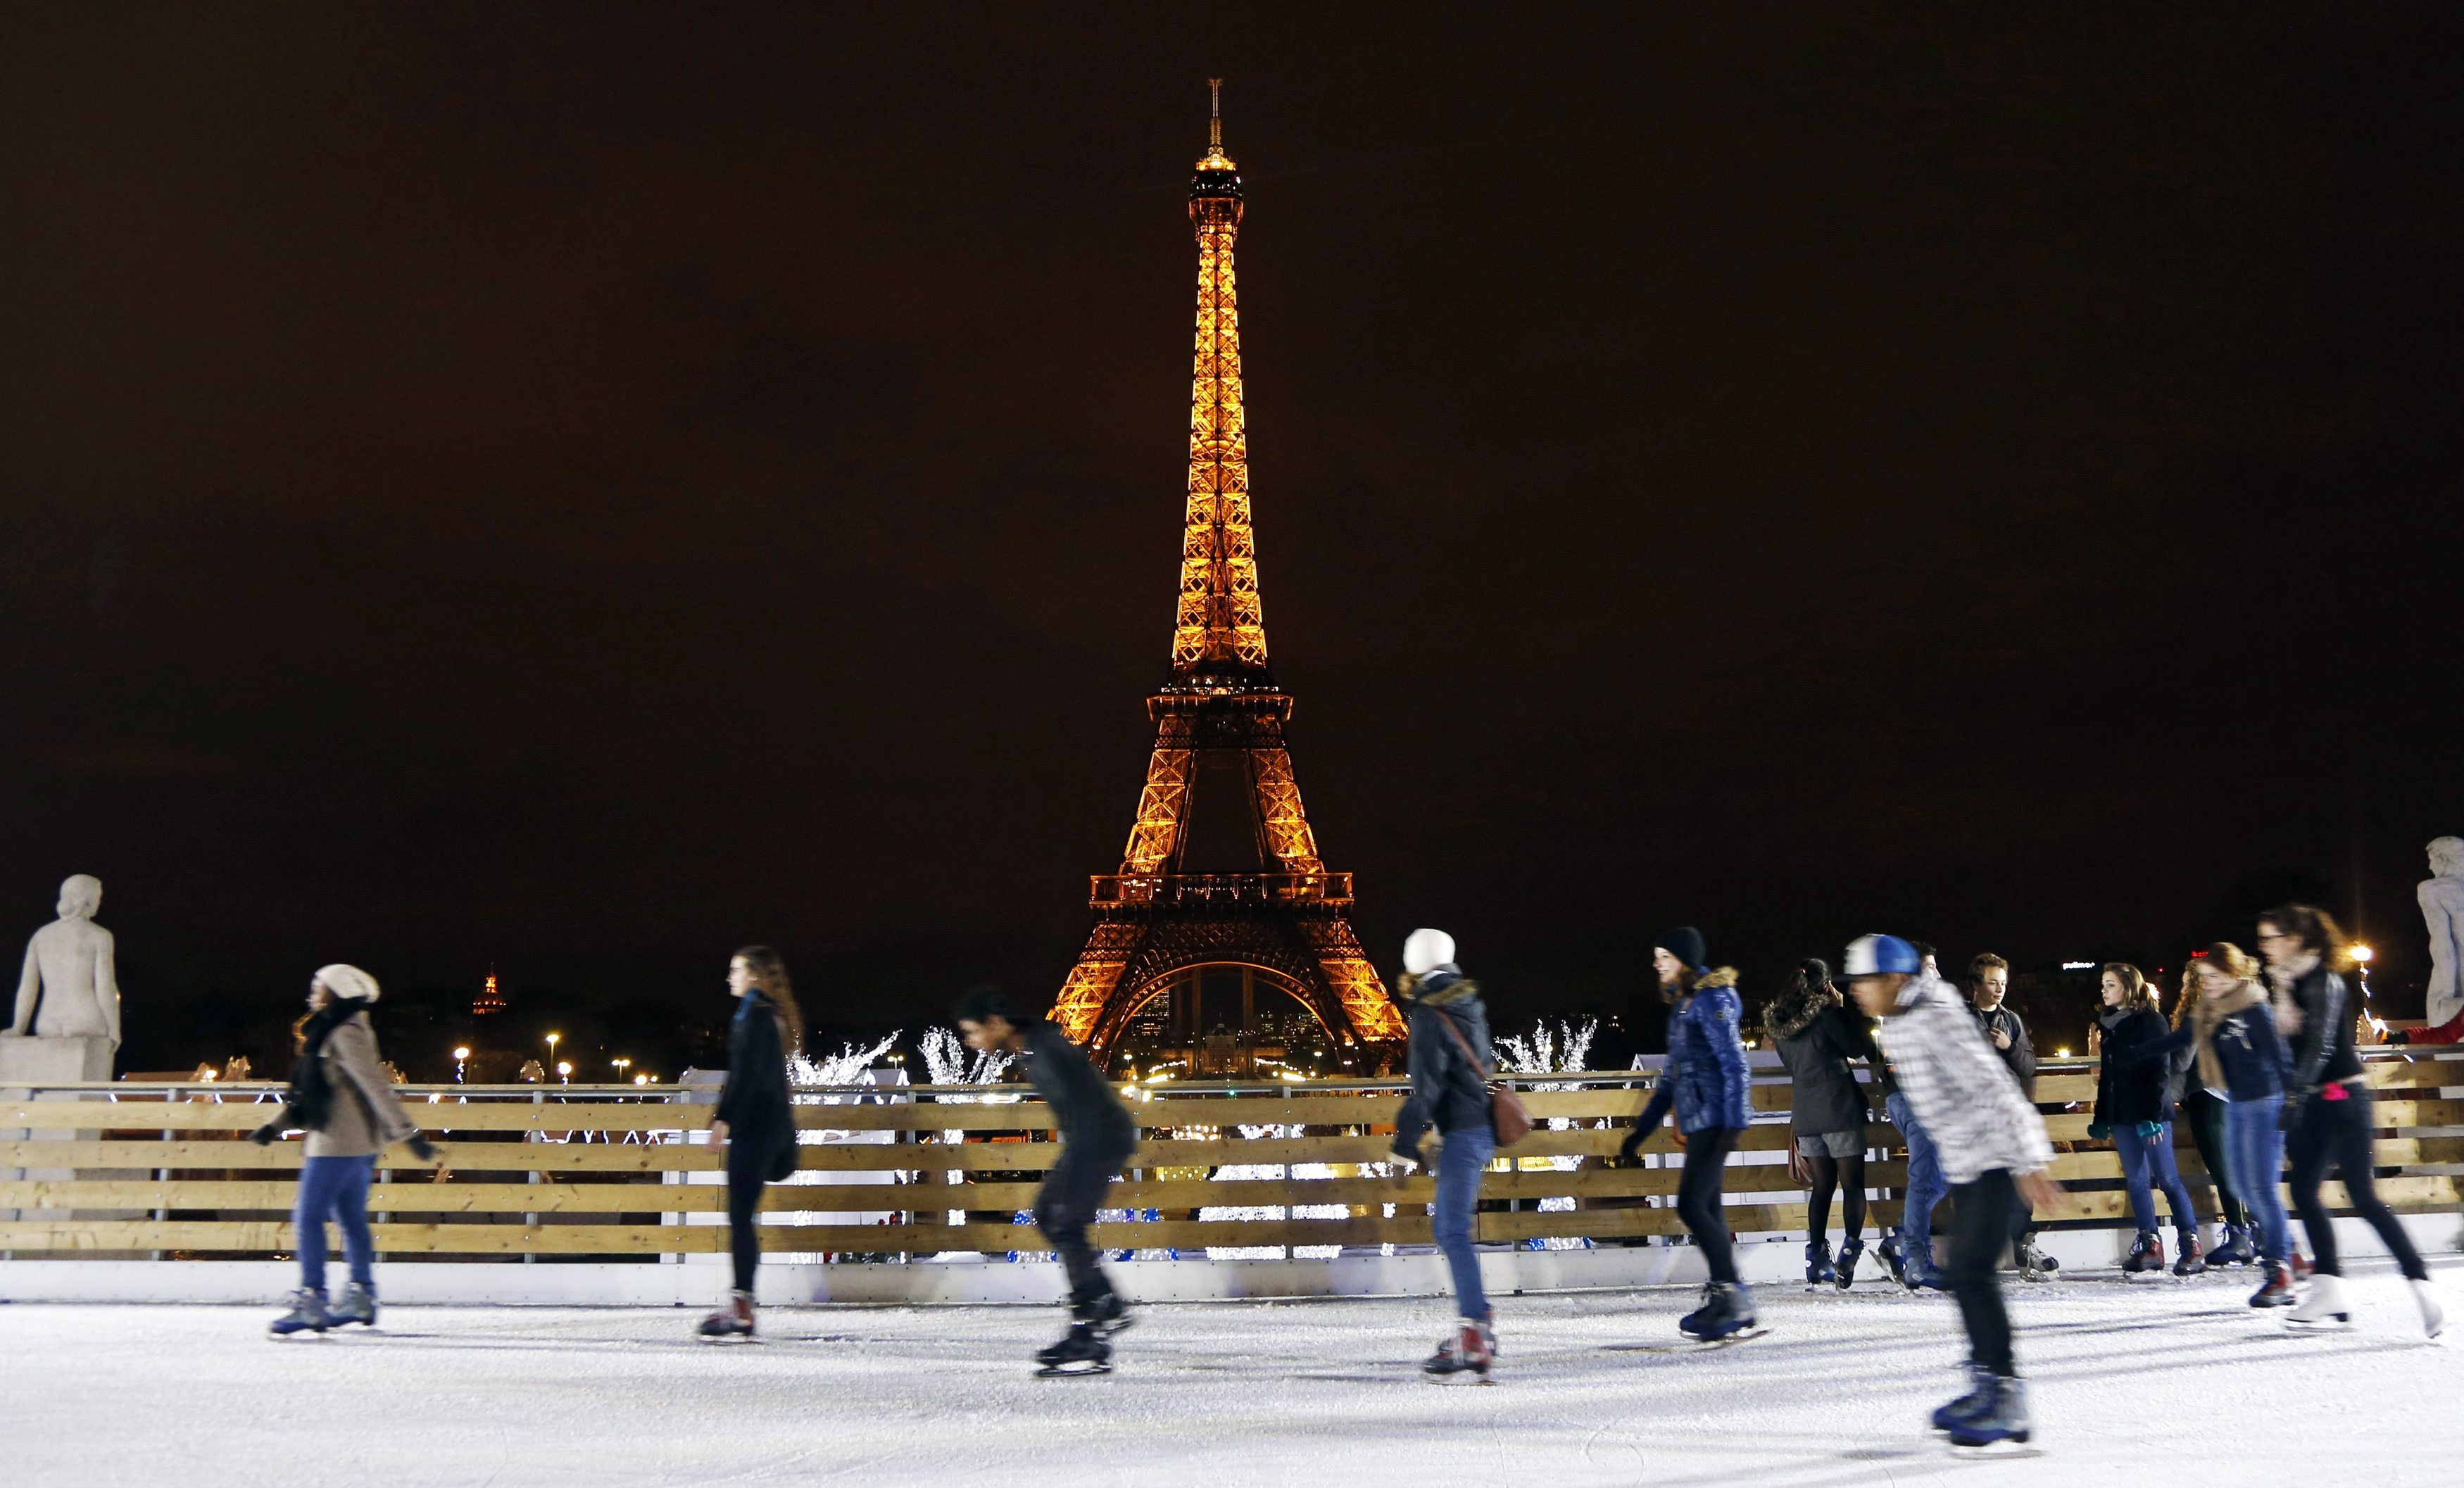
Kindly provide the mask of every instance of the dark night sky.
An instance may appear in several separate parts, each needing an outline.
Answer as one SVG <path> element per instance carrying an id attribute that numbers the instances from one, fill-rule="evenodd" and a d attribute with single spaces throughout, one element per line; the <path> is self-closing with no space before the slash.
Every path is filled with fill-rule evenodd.
<path id="1" fill-rule="evenodd" d="M 2318 892 L 2390 945 L 2383 986 L 2419 980 L 2419 844 L 2464 824 L 2456 596 L 2464 11 L 2390 7 L 1511 11 L 1206 10 L 1202 26 L 1087 11 L 536 6 L 18 8 L 0 31 L 0 929 L 32 931 L 67 871 L 102 876 L 140 1040 L 195 1003 L 285 1005 L 321 961 L 358 960 L 396 986 L 471 986 L 493 960 L 515 994 L 705 1002 L 734 944 L 782 945 L 816 1021 L 914 1024 L 968 981 L 1049 993 L 1085 930 L 1085 876 L 1117 861 L 1169 636 L 1184 451 L 1194 253 L 1181 204 L 1211 74 L 1226 75 L 1227 142 L 1249 185 L 1240 267 L 1264 596 L 1305 791 L 1331 865 L 1360 874 L 1362 930 L 1382 966 L 1414 923 L 1449 927 L 1507 1018 L 1624 997 L 1657 925 L 1690 920 L 1766 994 L 1790 960 L 1880 927 L 2014 957 L 2175 957 L 2288 887 Z"/>

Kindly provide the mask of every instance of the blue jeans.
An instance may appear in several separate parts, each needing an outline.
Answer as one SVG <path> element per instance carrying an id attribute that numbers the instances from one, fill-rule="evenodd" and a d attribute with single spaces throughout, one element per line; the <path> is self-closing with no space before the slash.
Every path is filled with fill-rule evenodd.
<path id="1" fill-rule="evenodd" d="M 1903 1194 L 1903 1214 L 1900 1233 L 1903 1251 L 1908 1264 L 1926 1274 L 1933 1270 L 1932 1221 L 1935 1209 L 1949 1192 L 1941 1171 L 1938 1147 L 1915 1117 L 1903 1095 L 1894 1092 L 1885 1099 L 1885 1113 L 1908 1148 L 1907 1183 Z"/>
<path id="2" fill-rule="evenodd" d="M 305 1159 L 293 1218 L 304 1288 L 323 1294 L 328 1249 L 324 1223 L 330 1214 L 342 1230 L 352 1282 L 372 1286 L 373 1241 L 365 1206 L 376 1159 L 372 1154 L 362 1156 L 321 1156 Z"/>
<path id="3" fill-rule="evenodd" d="M 2155 1137 L 2142 1137 L 2134 1125 L 2115 1127 L 2110 1134 L 2122 1165 L 2137 1230 L 2144 1236 L 2157 1232 L 2153 1189 L 2161 1185 L 2171 1207 L 2177 1235 L 2195 1235 L 2198 1223 L 2186 1188 L 2178 1173 L 2173 1151 L 2173 1124 L 2166 1121 Z"/>
<path id="4" fill-rule="evenodd" d="M 2252 1101 L 2234 1101 L 2224 1104 L 2225 1158 L 2230 1185 L 2241 1200 L 2258 1233 L 2260 1252 L 2265 1260 L 2276 1262 L 2289 1259 L 2289 1224 L 2279 1190 L 2284 1140 L 2277 1124 L 2284 1099 L 2279 1094 Z"/>
<path id="5" fill-rule="evenodd" d="M 1483 1172 L 1496 1150 L 1493 1130 L 1483 1127 L 1445 1132 L 1438 1161 L 1432 1226 L 1434 1239 L 1449 1264 L 1461 1317 L 1485 1321 L 1492 1315 L 1482 1284 L 1472 1235 Z"/>

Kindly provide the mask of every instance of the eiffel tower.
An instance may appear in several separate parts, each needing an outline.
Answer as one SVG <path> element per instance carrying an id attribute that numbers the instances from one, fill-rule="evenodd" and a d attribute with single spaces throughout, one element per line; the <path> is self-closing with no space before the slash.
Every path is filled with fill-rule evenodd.
<path id="1" fill-rule="evenodd" d="M 1293 706 L 1268 669 L 1251 524 L 1233 250 L 1244 208 L 1239 173 L 1221 146 L 1220 79 L 1215 79 L 1209 152 L 1197 164 L 1187 203 L 1199 252 L 1187 505 L 1176 630 L 1168 680 L 1147 702 L 1156 733 L 1136 814 L 1118 872 L 1092 876 L 1093 930 L 1051 1013 L 1066 1033 L 1106 1061 L 1132 1018 L 1155 996 L 1197 990 L 1205 972 L 1239 973 L 1244 1022 L 1261 986 L 1297 999 L 1358 1071 L 1395 1062 L 1406 1026 L 1351 927 L 1352 875 L 1326 871 L 1301 801 L 1284 733 Z M 1252 872 L 1184 872 L 1200 784 L 1240 791 L 1256 853 Z"/>

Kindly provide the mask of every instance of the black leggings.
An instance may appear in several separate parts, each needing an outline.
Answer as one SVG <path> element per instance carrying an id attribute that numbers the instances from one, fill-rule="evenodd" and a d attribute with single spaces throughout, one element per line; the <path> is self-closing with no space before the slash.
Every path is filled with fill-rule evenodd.
<path id="1" fill-rule="evenodd" d="M 1035 1222 L 1061 1260 L 1069 1285 L 1069 1303 L 1073 1309 L 1087 1307 L 1112 1291 L 1086 1232 L 1097 1214 L 1119 1168 L 1134 1149 L 1134 1145 L 1064 1138 L 1062 1154 L 1053 1162 L 1032 1210 Z"/>
<path id="2" fill-rule="evenodd" d="M 752 1293 L 761 1247 L 756 1214 L 763 1193 L 766 1178 L 784 1135 L 766 1142 L 739 1137 L 732 1139 L 725 1154 L 735 1290 Z"/>
<path id="3" fill-rule="evenodd" d="M 1865 1218 L 1864 1154 L 1859 1153 L 1844 1158 L 1835 1158 L 1825 1153 L 1804 1158 L 1812 1178 L 1809 1199 L 1809 1238 L 1815 1243 L 1824 1243 L 1829 1222 L 1833 1188 L 1837 1187 L 1841 1193 L 1844 1229 L 1848 1238 L 1861 1238 Z"/>
<path id="4" fill-rule="evenodd" d="M 2344 1086 L 2350 1093 L 2346 1099 L 2330 1101 L 2318 1094 L 2304 1103 L 2299 1121 L 2287 1139 L 2292 1195 L 2316 1258 L 2318 1273 L 2340 1276 L 2340 1262 L 2330 1216 L 2320 1193 L 2330 1169 L 2342 1178 L 2355 1213 L 2367 1221 L 2410 1280 L 2428 1280 L 2426 1266 L 2403 1227 L 2376 1193 L 2372 1168 L 2373 1103 L 2365 1087 Z"/>
<path id="5" fill-rule="evenodd" d="M 2251 1223 L 2247 1209 L 2229 1185 L 2223 1131 L 2225 1103 L 2196 1085 L 2187 1093 L 2182 1105 L 2198 1152 L 2213 1185 L 2218 1200 L 2219 1217 L 2227 1226 L 2247 1229 Z"/>
<path id="6" fill-rule="evenodd" d="M 1711 1280 L 1731 1283 L 1738 1281 L 1730 1234 L 1723 1218 L 1725 1164 L 1739 1135 L 1734 1128 L 1713 1127 L 1687 1136 L 1677 1203 L 1680 1217 L 1705 1255 Z"/>
<path id="7" fill-rule="evenodd" d="M 1953 1187 L 1955 1225 L 1944 1277 L 1957 1301 L 1969 1343 L 1971 1360 L 1998 1376 L 2011 1377 L 2015 1373 L 2010 1324 L 2000 1287 L 1998 1267 L 2013 1227 L 2013 1214 L 2022 1208 L 2012 1177 L 2008 1170 L 1991 1170 L 1972 1182 Z"/>

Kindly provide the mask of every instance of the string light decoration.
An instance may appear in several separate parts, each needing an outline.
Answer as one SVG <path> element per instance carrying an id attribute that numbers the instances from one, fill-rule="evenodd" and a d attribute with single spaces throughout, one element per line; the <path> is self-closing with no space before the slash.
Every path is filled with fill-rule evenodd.
<path id="1" fill-rule="evenodd" d="M 1208 148 L 1194 169 L 1187 205 L 1199 253 L 1187 495 L 1170 676 L 1147 705 L 1156 733 L 1118 873 L 1093 877 L 1089 903 L 1097 921 L 1055 1004 L 1052 1018 L 1102 1062 L 1111 1057 L 1131 1018 L 1181 973 L 1201 966 L 1244 966 L 1263 971 L 1313 1014 L 1358 1074 L 1398 1059 L 1405 1023 L 1351 926 L 1352 876 L 1327 871 L 1302 802 L 1285 733 L 1293 704 L 1269 672 L 1257 566 L 1245 434 L 1234 250 L 1245 207 L 1238 167 L 1222 147 L 1220 79 L 1213 79 Z M 1221 761 L 1245 793 L 1259 867 L 1251 873 L 1183 874 L 1194 799 L 1208 761 Z"/>

